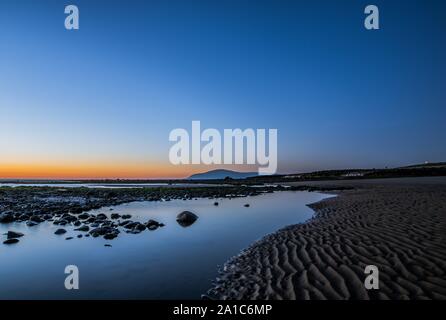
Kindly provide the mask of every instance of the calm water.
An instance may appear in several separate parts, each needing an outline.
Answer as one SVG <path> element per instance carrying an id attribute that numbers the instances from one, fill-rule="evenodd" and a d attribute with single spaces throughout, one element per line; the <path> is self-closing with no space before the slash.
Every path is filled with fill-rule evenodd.
<path id="1" fill-rule="evenodd" d="M 180 183 L 175 184 L 161 183 L 0 183 L 0 187 L 46 187 L 69 188 L 78 188 L 82 187 L 89 188 L 105 188 L 109 189 L 118 188 L 137 188 L 160 187 L 166 186 L 173 187 L 185 187 L 222 186 L 215 184 L 202 184 Z"/>
<path id="2" fill-rule="evenodd" d="M 179 200 L 167 202 L 135 202 L 113 207 L 114 211 L 104 208 L 92 212 L 110 214 L 111 212 L 132 214 L 132 219 L 143 221 L 155 219 L 166 224 L 164 228 L 135 235 L 122 232 L 116 240 L 108 241 L 98 238 L 88 238 L 65 240 L 68 236 L 76 236 L 77 232 L 68 227 L 65 235 L 57 236 L 52 233 L 59 227 L 46 223 L 30 228 L 22 224 L 0 225 L 0 234 L 10 230 L 18 231 L 25 234 L 18 244 L 7 246 L 0 243 L 0 299 L 76 299 L 80 298 L 163 299 L 197 299 L 211 286 L 211 282 L 217 275 L 218 268 L 229 258 L 261 237 L 287 225 L 303 222 L 311 217 L 314 212 L 305 205 L 330 196 L 324 194 L 304 192 L 278 192 L 254 197 L 218 200 L 220 205 L 215 207 L 212 200 L 204 199 L 183 201 Z M 80 289 L 68 291 L 64 287 L 65 267 L 71 264 L 78 265 L 80 277 Z M 176 215 L 184 210 L 189 210 L 200 216 L 195 224 L 186 228 L 179 226 L 175 220 Z M 105 243 L 110 243 L 113 247 L 104 247 Z M 243 207 L 247 203 L 251 204 L 249 208 Z"/>

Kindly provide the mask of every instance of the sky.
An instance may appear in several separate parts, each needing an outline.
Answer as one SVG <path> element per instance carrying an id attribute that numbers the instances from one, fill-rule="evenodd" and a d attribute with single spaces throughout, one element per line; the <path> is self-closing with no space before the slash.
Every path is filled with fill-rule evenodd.
<path id="1" fill-rule="evenodd" d="M 369 1 L 353 0 L 325 1 L 231 1 L 127 1 L 97 0 L 47 1 L 1 0 L 0 5 L 0 178 L 180 178 L 216 167 L 203 165 L 172 165 L 169 161 L 169 133 L 176 128 L 190 129 L 192 120 L 200 120 L 202 128 L 278 129 L 278 173 L 292 173 L 326 169 L 391 167 L 424 162 L 446 161 L 445 141 L 446 51 L 446 1 Z M 369 4 L 377 5 L 380 12 L 380 30 L 364 29 L 364 8 Z M 65 30 L 66 4 L 76 4 L 80 12 L 80 30 Z M 252 172 L 252 165 L 224 167 Z"/>

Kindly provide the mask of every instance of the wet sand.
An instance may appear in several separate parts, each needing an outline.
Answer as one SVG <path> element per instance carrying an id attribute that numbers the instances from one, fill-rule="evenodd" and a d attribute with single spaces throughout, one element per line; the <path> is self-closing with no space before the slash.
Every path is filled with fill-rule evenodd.
<path id="1" fill-rule="evenodd" d="M 446 178 L 428 179 L 415 179 L 380 180 L 368 181 L 343 181 L 337 184 L 355 186 L 354 190 L 338 191 L 338 196 L 310 205 L 315 211 L 315 217 L 306 223 L 287 227 L 258 241 L 226 264 L 219 279 L 208 293 L 209 297 L 219 299 L 377 299 L 446 299 Z M 379 267 L 379 290 L 366 290 L 364 284 L 366 264 Z M 314 184 L 323 185 L 323 181 Z"/>

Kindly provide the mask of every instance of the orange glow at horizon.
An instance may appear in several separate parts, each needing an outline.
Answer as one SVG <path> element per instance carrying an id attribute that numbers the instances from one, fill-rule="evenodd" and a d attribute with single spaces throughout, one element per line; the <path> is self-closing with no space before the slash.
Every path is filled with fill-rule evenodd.
<path id="1" fill-rule="evenodd" d="M 192 174 L 217 169 L 217 167 L 203 165 L 185 165 L 179 166 L 162 163 L 124 162 L 109 162 L 87 163 L 73 163 L 58 161 L 60 162 L 46 163 L 0 163 L 0 179 L 171 179 L 179 179 L 186 178 Z M 237 170 L 233 167 L 227 169 Z M 218 166 L 219 169 L 223 166 Z"/>

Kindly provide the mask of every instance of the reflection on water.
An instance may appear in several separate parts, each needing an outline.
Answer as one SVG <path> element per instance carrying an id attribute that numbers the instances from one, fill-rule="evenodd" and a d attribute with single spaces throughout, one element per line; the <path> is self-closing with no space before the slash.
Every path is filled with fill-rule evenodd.
<path id="1" fill-rule="evenodd" d="M 223 186 L 215 184 L 191 183 L 133 183 L 0 183 L 0 187 L 40 187 L 75 188 L 105 188 L 109 189 L 118 188 L 140 188 L 161 187 L 165 186 L 174 187 L 200 187 Z"/>
<path id="2" fill-rule="evenodd" d="M 217 275 L 218 266 L 261 237 L 287 225 L 303 222 L 312 216 L 312 210 L 305 205 L 329 197 L 323 194 L 304 192 L 279 192 L 254 197 L 231 199 L 218 199 L 219 205 L 214 205 L 214 200 L 205 199 L 191 200 L 175 200 L 167 202 L 134 202 L 110 208 L 103 208 L 91 212 L 108 214 L 114 213 L 131 214 L 133 220 L 147 222 L 150 218 L 165 223 L 165 227 L 132 235 L 122 232 L 113 242 L 99 238 L 75 238 L 79 232 L 67 227 L 68 232 L 60 237 L 53 234 L 58 227 L 45 222 L 32 228 L 16 223 L 0 226 L 0 234 L 12 230 L 24 233 L 19 243 L 8 246 L 0 244 L 0 299 L 49 299 L 76 299 L 80 298 L 101 299 L 113 298 L 130 299 L 197 299 L 211 286 L 211 282 Z M 72 264 L 79 267 L 80 289 L 68 291 L 64 288 L 65 267 Z M 176 223 L 177 215 L 186 210 L 197 214 L 198 218 L 191 226 L 185 228 Z M 71 235 L 74 239 L 64 240 Z M 113 247 L 104 247 L 109 243 Z M 251 207 L 244 207 L 248 202 Z M 7 237 L 2 235 L 2 241 Z"/>

